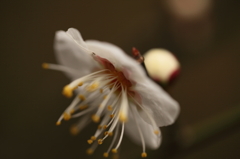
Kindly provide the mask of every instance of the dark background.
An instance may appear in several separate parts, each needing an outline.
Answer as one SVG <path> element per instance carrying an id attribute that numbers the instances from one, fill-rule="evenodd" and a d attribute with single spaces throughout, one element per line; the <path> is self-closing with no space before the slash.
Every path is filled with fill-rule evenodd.
<path id="1" fill-rule="evenodd" d="M 85 156 L 85 151 L 88 147 L 86 140 L 94 133 L 95 126 L 89 126 L 78 137 L 72 137 L 68 130 L 71 122 L 63 123 L 60 127 L 56 127 L 55 123 L 59 116 L 71 100 L 64 98 L 61 94 L 62 87 L 70 81 L 62 73 L 53 71 L 43 70 L 40 65 L 44 62 L 56 63 L 53 51 L 53 40 L 56 30 L 66 30 L 70 27 L 74 27 L 81 31 L 84 39 L 96 39 L 110 42 L 119 46 L 129 53 L 132 47 L 136 47 L 143 53 L 152 48 L 163 47 L 175 53 L 181 63 L 181 75 L 175 83 L 170 87 L 169 92 L 181 105 L 181 112 L 177 124 L 163 129 L 169 129 L 177 125 L 181 128 L 200 122 L 217 114 L 228 110 L 238 105 L 240 101 L 240 28 L 240 2 L 234 0 L 222 1 L 224 0 L 214 1 L 211 7 L 199 18 L 189 20 L 172 13 L 163 0 L 65 0 L 43 0 L 39 1 L 29 0 L 18 1 L 8 0 L 1 0 L 1 39 L 0 55 L 1 63 L 1 69 L 0 140 L 0 159 L 24 158 L 45 159 L 58 159 L 101 158 L 103 152 L 107 149 L 107 145 L 100 146 L 95 155 L 91 157 Z M 176 154 L 167 158 L 196 159 L 224 159 L 229 158 L 234 159 L 239 157 L 240 139 L 240 128 L 235 128 L 212 138 L 194 148 Z M 121 153 L 121 158 L 137 158 L 141 152 L 141 147 L 137 146 L 124 138 Z M 172 153 L 171 147 L 162 153 L 161 149 L 154 151 L 148 151 L 152 158 L 158 158 L 163 153 Z M 163 141 L 168 142 L 169 138 L 165 130 L 163 134 Z"/>

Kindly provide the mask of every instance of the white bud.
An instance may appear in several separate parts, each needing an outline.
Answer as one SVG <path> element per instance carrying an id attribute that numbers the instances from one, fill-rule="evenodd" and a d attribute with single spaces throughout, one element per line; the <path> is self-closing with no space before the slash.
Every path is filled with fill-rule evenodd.
<path id="1" fill-rule="evenodd" d="M 156 49 L 152 49 L 145 53 L 144 58 L 145 58 L 144 61 L 145 65 L 150 77 L 155 80 L 162 83 L 168 83 L 171 79 L 172 81 L 172 77 L 178 74 L 180 66 L 179 62 L 173 54 L 167 50 L 163 49 L 155 48 Z"/>

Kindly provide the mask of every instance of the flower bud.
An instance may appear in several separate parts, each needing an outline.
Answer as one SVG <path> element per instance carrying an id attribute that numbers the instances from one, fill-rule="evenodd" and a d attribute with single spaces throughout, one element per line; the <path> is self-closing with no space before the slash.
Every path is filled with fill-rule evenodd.
<path id="1" fill-rule="evenodd" d="M 180 65 L 178 61 L 174 55 L 170 52 L 169 51 L 164 49 L 154 48 L 145 53 L 144 58 L 145 58 L 144 62 L 149 75 L 152 79 L 162 84 L 166 84 L 170 82 L 178 76 L 180 69 Z"/>

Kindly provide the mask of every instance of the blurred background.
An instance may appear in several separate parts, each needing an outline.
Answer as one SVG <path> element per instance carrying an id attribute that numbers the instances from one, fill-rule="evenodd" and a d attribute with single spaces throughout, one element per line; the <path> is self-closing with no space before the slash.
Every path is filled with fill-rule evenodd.
<path id="1" fill-rule="evenodd" d="M 55 122 L 71 100 L 64 98 L 61 94 L 62 89 L 69 81 L 61 72 L 44 70 L 40 67 L 43 62 L 56 63 L 53 50 L 53 43 L 54 35 L 57 30 L 67 30 L 70 26 L 79 29 L 84 39 L 94 39 L 111 42 L 122 48 L 126 53 L 130 53 L 133 46 L 143 53 L 152 48 L 165 48 L 174 53 L 181 63 L 181 75 L 168 89 L 169 93 L 181 104 L 181 113 L 176 123 L 163 129 L 163 142 L 160 148 L 154 151 L 148 150 L 149 159 L 214 159 L 239 158 L 240 138 L 239 110 L 240 102 L 240 42 L 240 1 L 230 0 L 226 1 L 196 0 L 87 0 L 47 0 L 36 1 L 28 0 L 17 1 L 9 0 L 1 0 L 1 39 L 0 55 L 1 63 L 1 79 L 0 132 L 0 159 L 24 158 L 45 159 L 83 159 L 102 158 L 102 153 L 106 151 L 108 145 L 101 145 L 93 156 L 88 156 L 84 153 L 89 146 L 86 141 L 94 131 L 97 125 L 91 124 L 79 136 L 71 136 L 68 129 L 74 121 L 65 122 L 59 127 L 55 126 Z M 124 137 L 123 143 L 121 147 L 120 159 L 140 158 L 141 148 Z"/>

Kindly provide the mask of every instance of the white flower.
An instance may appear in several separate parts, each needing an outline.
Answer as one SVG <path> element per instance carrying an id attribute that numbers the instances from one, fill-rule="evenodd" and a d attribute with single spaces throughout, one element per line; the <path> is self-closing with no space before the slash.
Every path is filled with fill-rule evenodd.
<path id="1" fill-rule="evenodd" d="M 144 71 L 140 64 L 126 54 L 118 47 L 109 43 L 92 40 L 83 41 L 82 37 L 76 29 L 70 28 L 67 32 L 61 31 L 57 31 L 55 39 L 55 48 L 57 60 L 62 65 L 44 64 L 43 67 L 62 71 L 74 81 L 64 87 L 63 94 L 68 97 L 72 97 L 73 91 L 77 94 L 72 103 L 67 108 L 57 121 L 57 125 L 60 125 L 62 119 L 68 120 L 71 118 L 76 118 L 81 116 L 81 120 L 71 129 L 74 134 L 79 132 L 85 125 L 89 123 L 91 119 L 95 122 L 100 122 L 99 126 L 95 133 L 87 142 L 93 146 L 87 152 L 92 153 L 96 148 L 98 144 L 102 144 L 107 137 L 112 136 L 112 142 L 109 148 L 104 154 L 106 158 L 110 151 L 117 152 L 122 140 L 124 132 L 129 135 L 131 139 L 137 143 L 142 145 L 143 149 L 142 157 L 146 157 L 145 147 L 155 149 L 159 147 L 161 142 L 161 136 L 159 127 L 168 125 L 174 122 L 179 112 L 179 104 L 174 100 L 163 90 L 146 76 Z"/>

